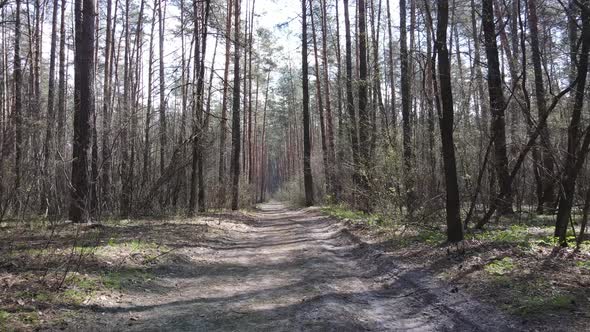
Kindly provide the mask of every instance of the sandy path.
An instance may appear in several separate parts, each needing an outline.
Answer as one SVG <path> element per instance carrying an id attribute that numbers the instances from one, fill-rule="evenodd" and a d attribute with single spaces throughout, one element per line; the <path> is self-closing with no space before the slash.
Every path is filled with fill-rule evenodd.
<path id="1" fill-rule="evenodd" d="M 510 330 L 506 319 L 495 311 L 461 294 L 437 285 L 424 272 L 403 270 L 377 250 L 357 241 L 336 222 L 313 212 L 302 210 L 289 210 L 277 202 L 261 205 L 255 216 L 256 222 L 251 225 L 237 228 L 193 246 L 189 245 L 180 249 L 187 260 L 161 267 L 156 272 L 159 288 L 129 294 L 123 303 L 94 306 L 95 318 L 85 327 L 95 330 L 169 331 L 394 331 L 398 330 L 433 331 L 503 331 Z"/>

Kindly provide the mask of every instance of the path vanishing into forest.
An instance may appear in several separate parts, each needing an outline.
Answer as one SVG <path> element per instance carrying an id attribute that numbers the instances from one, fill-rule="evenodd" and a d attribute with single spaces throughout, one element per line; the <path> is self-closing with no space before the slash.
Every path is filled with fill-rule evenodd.
<path id="1" fill-rule="evenodd" d="M 158 287 L 145 291 L 129 292 L 121 303 L 92 304 L 83 327 L 92 330 L 168 331 L 394 331 L 398 330 L 437 331 L 505 331 L 515 329 L 506 318 L 495 310 L 472 299 L 461 292 L 433 281 L 424 271 L 402 268 L 376 245 L 367 244 L 358 240 L 339 223 L 311 209 L 291 209 L 282 204 L 274 202 L 260 205 L 248 223 L 179 249 L 185 258 L 159 267 L 154 271 Z M 219 221 L 241 225 L 236 221 Z"/>

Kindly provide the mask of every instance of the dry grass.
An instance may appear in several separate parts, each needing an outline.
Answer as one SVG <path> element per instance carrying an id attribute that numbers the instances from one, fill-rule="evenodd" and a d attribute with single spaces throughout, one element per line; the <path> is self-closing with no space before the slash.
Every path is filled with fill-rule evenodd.
<path id="1" fill-rule="evenodd" d="M 94 225 L 63 223 L 11 223 L 2 225 L 0 236 L 0 330 L 21 331 L 32 330 L 40 326 L 60 328 L 76 313 L 76 309 L 98 298 L 109 298 L 116 302 L 122 298 L 121 294 L 152 283 L 154 277 L 150 271 L 169 260 L 180 259 L 175 254 L 175 249 L 198 241 L 209 228 L 209 224 L 215 223 L 214 218 L 207 216 L 197 219 L 122 221 L 112 221 Z"/>

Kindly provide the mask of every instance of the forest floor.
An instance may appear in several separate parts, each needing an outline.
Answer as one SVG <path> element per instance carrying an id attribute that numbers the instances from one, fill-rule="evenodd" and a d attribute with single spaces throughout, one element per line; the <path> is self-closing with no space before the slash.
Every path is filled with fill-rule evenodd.
<path id="1" fill-rule="evenodd" d="M 363 241 L 381 250 L 406 269 L 422 270 L 457 292 L 467 294 L 502 311 L 520 324 L 520 329 L 532 331 L 590 331 L 590 241 L 583 242 L 579 250 L 575 250 L 574 229 L 570 229 L 568 239 L 570 248 L 559 248 L 553 235 L 554 216 L 521 213 L 495 220 L 489 223 L 483 231 L 471 230 L 465 234 L 465 240 L 458 246 L 448 246 L 445 242 L 444 216 L 433 216 L 431 221 L 416 222 L 420 215 L 411 220 L 403 220 L 377 214 L 369 215 L 358 213 L 341 206 L 322 207 L 323 212 L 342 221 L 350 232 Z M 579 225 L 575 225 L 575 232 L 579 232 Z"/>
<path id="2" fill-rule="evenodd" d="M 359 331 L 421 330 L 452 331 L 503 331 L 529 329 L 521 323 L 488 304 L 481 303 L 451 283 L 441 282 L 427 269 L 407 265 L 377 242 L 365 242 L 349 231 L 346 224 L 321 212 L 318 208 L 292 209 L 278 203 L 267 203 L 253 211 L 227 214 L 213 214 L 192 219 L 154 220 L 106 222 L 100 225 L 81 225 L 63 224 L 43 227 L 43 232 L 26 227 L 4 226 L 1 240 L 3 250 L 0 262 L 0 326 L 7 330 L 130 331 Z"/>

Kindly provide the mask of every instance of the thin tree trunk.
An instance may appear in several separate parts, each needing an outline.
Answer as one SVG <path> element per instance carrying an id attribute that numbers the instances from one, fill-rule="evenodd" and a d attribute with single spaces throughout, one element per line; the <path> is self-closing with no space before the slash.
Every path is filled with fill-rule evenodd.
<path id="1" fill-rule="evenodd" d="M 349 123 L 348 124 L 350 132 L 353 159 L 353 163 L 352 167 L 353 171 L 353 183 L 358 186 L 360 183 L 360 176 L 358 168 L 360 164 L 359 141 L 359 137 L 357 131 L 357 124 L 355 107 L 354 102 L 353 85 L 352 47 L 349 11 L 349 0 L 343 0 L 344 4 L 345 28 L 346 67 L 347 75 L 346 87 L 347 103 L 347 107 L 349 118 Z M 355 187 L 352 191 L 356 191 Z"/>
<path id="2" fill-rule="evenodd" d="M 231 158 L 230 171 L 232 179 L 232 201 L 231 206 L 232 210 L 237 210 L 239 207 L 239 196 L 240 158 L 240 149 L 241 151 L 240 141 L 240 67 L 239 63 L 240 57 L 239 41 L 240 33 L 239 29 L 240 25 L 240 1 L 235 0 L 234 21 L 234 25 L 235 29 L 234 34 L 234 72 L 232 118 L 232 154 Z"/>
<path id="3" fill-rule="evenodd" d="M 305 198 L 305 202 L 306 206 L 310 206 L 314 204 L 314 192 L 311 165 L 311 153 L 310 130 L 309 92 L 308 61 L 308 54 L 307 15 L 306 0 L 301 0 L 302 6 L 302 69 L 303 105 L 303 144 L 304 148 L 303 167 L 304 178 Z"/>
<path id="4" fill-rule="evenodd" d="M 150 171 L 150 159 L 149 159 L 151 150 L 150 131 L 152 112 L 152 93 L 153 85 L 152 87 L 153 73 L 154 43 L 155 18 L 156 16 L 157 0 L 155 0 L 152 14 L 152 18 L 149 47 L 148 66 L 147 98 L 146 116 L 145 120 L 144 137 L 143 170 L 143 182 L 145 185 L 149 181 Z M 182 38 L 183 45 L 182 46 L 182 81 L 181 79 L 183 98 L 183 113 L 186 103 L 186 99 L 185 86 L 186 82 L 185 77 L 185 66 L 184 43 L 184 38 Z M 182 28 L 184 26 L 181 22 Z"/>
<path id="5" fill-rule="evenodd" d="M 330 83 L 329 72 L 328 52 L 327 41 L 328 37 L 327 16 L 328 16 L 327 9 L 326 0 L 320 0 L 322 7 L 322 56 L 323 70 L 326 107 L 326 118 L 325 118 L 327 142 L 328 148 L 328 176 L 327 180 L 329 184 L 330 193 L 334 199 L 336 196 L 336 188 L 334 172 L 335 166 L 335 145 L 333 123 Z"/>
<path id="6" fill-rule="evenodd" d="M 189 215 L 193 215 L 197 202 L 199 211 L 204 211 L 205 207 L 204 179 L 203 174 L 203 148 L 202 144 L 205 132 L 203 116 L 203 108 L 204 98 L 203 94 L 204 88 L 204 79 L 205 69 L 204 64 L 206 52 L 207 32 L 207 23 L 210 4 L 209 0 L 205 2 L 203 17 L 199 17 L 198 13 L 200 11 L 197 0 L 193 0 L 195 44 L 194 57 L 194 71 L 197 76 L 197 82 L 194 96 L 193 131 L 192 168 L 189 207 Z M 197 182 L 199 186 L 197 193 Z"/>
<path id="7" fill-rule="evenodd" d="M 120 213 L 121 218 L 127 218 L 131 212 L 131 191 L 132 183 L 128 176 L 131 168 L 131 163 L 129 151 L 130 147 L 129 131 L 131 112 L 131 77 L 131 65 L 130 26 L 130 4 L 131 0 L 125 0 L 125 16 L 124 37 L 125 41 L 124 52 L 123 83 L 123 89 L 122 102 L 123 106 L 121 124 L 121 175 L 122 173 L 121 184 Z"/>
<path id="8" fill-rule="evenodd" d="M 103 207 L 106 208 L 109 204 L 110 184 L 111 154 L 110 148 L 111 122 L 111 92 L 112 68 L 114 36 L 114 30 L 112 20 L 112 0 L 107 0 L 106 34 L 105 51 L 105 64 L 104 73 L 103 96 L 102 136 L 102 146 L 101 155 L 102 159 L 101 178 L 101 199 Z M 116 12 L 114 16 L 116 17 Z"/>
<path id="9" fill-rule="evenodd" d="M 490 106 L 492 114 L 491 131 L 494 142 L 494 161 L 501 192 L 505 193 L 505 197 L 501 199 L 498 205 L 498 213 L 502 215 L 512 213 L 512 194 L 511 181 L 509 180 L 505 125 L 505 113 L 506 105 L 502 89 L 502 82 L 498 52 L 492 0 L 482 0 L 482 12 L 483 26 L 488 64 L 488 86 L 490 102 Z"/>
<path id="10" fill-rule="evenodd" d="M 16 0 L 14 38 L 14 60 L 13 64 L 14 82 L 14 100 L 13 115 L 15 123 L 15 174 L 14 193 L 16 194 L 15 205 L 17 215 L 19 211 L 19 194 L 21 183 L 21 169 L 23 145 L 23 121 L 22 98 L 22 73 L 20 53 L 21 33 L 21 0 Z"/>
<path id="11" fill-rule="evenodd" d="M 369 188 L 370 154 L 371 137 L 370 133 L 371 127 L 371 121 L 367 107 L 368 101 L 368 83 L 367 44 L 367 36 L 366 7 L 365 0 L 357 0 L 358 16 L 358 25 L 359 34 L 357 38 L 359 45 L 359 73 L 358 96 L 359 137 L 360 164 L 358 166 L 362 174 L 359 180 L 360 188 L 359 207 L 361 211 L 368 212 L 371 210 L 369 202 Z"/>
<path id="12" fill-rule="evenodd" d="M 336 153 L 336 162 L 333 174 L 334 178 L 334 187 L 335 201 L 338 202 L 342 199 L 342 185 L 340 178 L 343 171 L 342 166 L 344 159 L 344 154 L 345 150 L 344 146 L 345 138 L 343 105 L 342 86 L 342 69 L 341 56 L 340 33 L 340 21 L 338 0 L 335 0 L 336 18 L 335 16 L 336 24 L 336 49 L 337 71 L 337 98 L 338 120 L 338 145 Z"/>
<path id="13" fill-rule="evenodd" d="M 224 70 L 223 91 L 220 126 L 219 157 L 219 169 L 218 173 L 219 191 L 219 201 L 222 206 L 225 204 L 226 194 L 226 137 L 228 128 L 227 127 L 227 116 L 229 93 L 229 75 L 231 51 L 231 37 L 232 15 L 233 0 L 227 0 L 227 12 L 225 37 L 225 65 Z"/>
<path id="14" fill-rule="evenodd" d="M 582 42 L 580 54 L 578 60 L 578 73 L 577 84 L 574 95 L 574 101 L 570 123 L 568 129 L 568 145 L 565 163 L 561 181 L 561 189 L 555 228 L 555 236 L 559 238 L 560 244 L 567 247 L 567 227 L 571 214 L 575 195 L 576 179 L 585 159 L 588 147 L 587 142 L 590 138 L 590 126 L 584 132 L 584 136 L 582 136 L 581 123 L 581 117 L 584 104 L 590 46 L 590 17 L 588 13 L 588 7 L 590 1 L 584 0 L 580 2 L 583 7 L 581 11 L 582 23 Z M 582 144 L 582 137 L 584 140 Z"/>
<path id="15" fill-rule="evenodd" d="M 45 176 L 43 180 L 44 189 L 43 190 L 43 200 L 42 204 L 52 219 L 55 212 L 55 202 L 49 202 L 53 199 L 51 194 L 52 180 L 55 175 L 53 161 L 55 156 L 52 152 L 53 146 L 53 136 L 55 116 L 54 107 L 55 109 L 55 76 L 58 20 L 58 14 L 59 0 L 53 0 L 52 27 L 50 53 L 50 59 L 48 83 L 47 110 L 47 118 L 44 148 L 44 157 L 43 172 Z"/>
<path id="16" fill-rule="evenodd" d="M 61 0 L 60 27 L 59 63 L 58 76 L 58 94 L 57 117 L 57 134 L 55 154 L 55 158 L 58 162 L 58 166 L 56 170 L 56 192 L 61 193 L 67 192 L 66 187 L 66 182 L 64 174 L 66 173 L 64 163 L 58 161 L 66 158 L 65 141 L 66 111 L 66 73 L 65 36 L 65 14 L 66 0 Z M 56 199 L 60 199 L 64 194 L 56 195 Z M 58 205 L 58 209 L 62 207 L 59 201 Z"/>
<path id="17" fill-rule="evenodd" d="M 580 225 L 580 229 L 576 243 L 576 249 L 579 250 L 582 244 L 585 240 L 586 234 L 586 229 L 588 222 L 588 215 L 590 211 L 590 188 L 587 188 L 585 197 L 584 204 L 582 211 L 582 220 Z"/>
<path id="18" fill-rule="evenodd" d="M 539 118 L 544 116 L 547 111 L 545 92 L 541 59 L 541 53 L 539 44 L 538 29 L 537 4 L 537 0 L 527 0 L 529 8 L 529 22 L 531 46 L 535 80 L 535 91 Z M 553 161 L 551 155 L 551 146 L 550 141 L 549 130 L 546 125 L 542 130 L 540 135 L 542 148 L 541 153 L 542 165 L 536 165 L 540 170 L 542 189 L 538 198 L 537 212 L 542 213 L 544 209 L 550 210 L 553 208 L 554 196 L 554 184 L 552 179 L 553 175 Z"/>
<path id="19" fill-rule="evenodd" d="M 267 143 L 266 142 L 266 131 L 268 98 L 270 83 L 270 75 L 271 71 L 269 70 L 267 75 L 265 97 L 265 102 L 263 110 L 263 121 L 261 143 L 262 141 L 261 148 L 261 152 L 260 175 L 261 179 L 260 192 L 260 197 L 259 202 L 264 202 L 265 198 L 266 177 L 265 173 L 266 165 L 266 157 L 265 152 Z"/>
<path id="20" fill-rule="evenodd" d="M 165 169 L 166 161 L 167 129 L 166 109 L 165 92 L 165 75 L 164 58 L 165 26 L 165 8 L 161 8 L 165 5 L 165 1 L 159 1 L 158 4 L 159 32 L 159 90 L 160 103 L 159 107 L 160 141 L 160 175 L 162 175 Z"/>
<path id="21" fill-rule="evenodd" d="M 327 143 L 326 131 L 326 127 L 324 115 L 324 110 L 321 86 L 321 80 L 317 41 L 317 36 L 315 26 L 315 21 L 313 9 L 313 1 L 309 0 L 310 10 L 310 14 L 312 33 L 313 46 L 316 81 L 316 100 L 320 123 L 320 128 L 322 155 L 324 170 L 325 181 L 328 193 L 331 192 L 330 173 L 329 169 L 330 167 L 328 154 L 329 154 Z"/>
<path id="22" fill-rule="evenodd" d="M 414 179 L 412 163 L 413 165 L 412 137 L 411 114 L 410 115 L 411 105 L 411 89 L 410 64 L 408 52 L 406 18 L 407 14 L 406 5 L 406 0 L 400 0 L 400 50 L 401 72 L 401 88 L 402 110 L 403 151 L 403 160 L 405 179 L 406 201 L 406 205 L 410 214 L 414 212 L 415 206 Z"/>
<path id="23" fill-rule="evenodd" d="M 252 4 L 249 28 L 249 41 L 248 43 L 249 47 L 248 58 L 249 56 L 248 69 L 249 74 L 248 77 L 248 130 L 247 136 L 248 142 L 248 184 L 252 185 L 253 165 L 252 140 L 252 72 L 252 63 L 253 55 L 252 57 L 253 47 L 253 38 L 254 22 L 255 4 L 256 0 L 252 0 Z"/>

